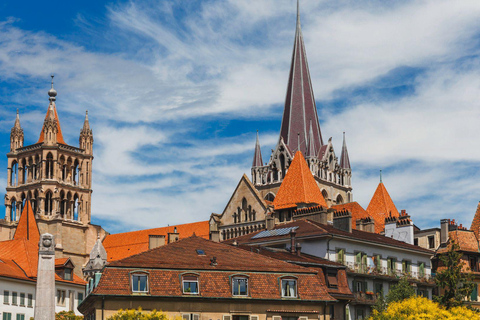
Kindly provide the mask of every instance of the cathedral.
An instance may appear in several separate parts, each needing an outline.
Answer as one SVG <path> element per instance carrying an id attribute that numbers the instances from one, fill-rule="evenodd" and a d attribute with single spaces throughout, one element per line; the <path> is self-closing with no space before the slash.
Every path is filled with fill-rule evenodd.
<path id="1" fill-rule="evenodd" d="M 352 173 L 344 135 L 340 158 L 336 155 L 331 138 L 325 143 L 322 137 L 310 75 L 302 32 L 298 6 L 295 37 L 282 120 L 280 130 L 280 135 L 276 146 L 273 150 L 268 163 L 263 163 L 258 133 L 255 146 L 250 180 L 244 174 L 222 214 L 212 214 L 210 218 L 211 239 L 220 241 L 257 231 L 266 227 L 266 220 L 274 210 L 273 203 L 296 152 L 302 153 L 328 207 L 353 202 L 353 197 L 351 181 Z"/>
<path id="2" fill-rule="evenodd" d="M 92 167 L 93 155 L 93 134 L 89 124 L 87 111 L 79 137 L 79 147 L 72 146 L 66 143 L 63 137 L 56 106 L 56 99 L 57 93 L 53 86 L 53 75 L 51 88 L 48 92 L 49 104 L 41 131 L 38 140 L 35 144 L 24 146 L 24 133 L 20 123 L 20 117 L 18 111 L 10 137 L 10 150 L 7 154 L 8 162 L 8 174 L 5 201 L 6 210 L 4 219 L 0 221 L 0 241 L 13 239 L 20 216 L 27 199 L 31 202 L 40 233 L 49 233 L 54 235 L 56 244 L 55 250 L 56 258 L 70 257 L 77 267 L 76 273 L 80 275 L 82 266 L 87 262 L 90 250 L 94 245 L 98 236 L 105 236 L 105 231 L 99 226 L 91 224 Z"/>

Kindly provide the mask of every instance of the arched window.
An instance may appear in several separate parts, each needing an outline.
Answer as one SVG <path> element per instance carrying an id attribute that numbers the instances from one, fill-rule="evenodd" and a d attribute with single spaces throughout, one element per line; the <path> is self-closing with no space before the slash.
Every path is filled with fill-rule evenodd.
<path id="1" fill-rule="evenodd" d="M 62 218 L 65 218 L 65 214 L 67 210 L 67 203 L 64 191 L 62 190 L 60 193 L 60 214 Z"/>
<path id="2" fill-rule="evenodd" d="M 45 203 L 44 207 L 45 215 L 52 215 L 53 199 L 53 195 L 51 191 L 47 191 L 45 199 Z"/>
<path id="3" fill-rule="evenodd" d="M 285 164 L 285 157 L 283 153 L 281 155 L 280 153 L 279 159 L 280 161 L 281 175 L 282 180 L 285 176 L 285 169 L 286 171 Z"/>
<path id="4" fill-rule="evenodd" d="M 28 166 L 27 165 L 26 159 L 23 159 L 22 162 L 22 184 L 25 184 L 27 181 Z"/>
<path id="5" fill-rule="evenodd" d="M 12 164 L 11 171 L 11 175 L 10 179 L 11 183 L 11 186 L 16 186 L 18 182 L 17 180 L 18 176 L 18 164 L 15 160 Z"/>
<path id="6" fill-rule="evenodd" d="M 264 199 L 268 201 L 269 201 L 273 202 L 275 198 L 275 195 L 271 192 L 269 192 L 265 197 Z"/>
<path id="7" fill-rule="evenodd" d="M 17 215 L 17 203 L 15 198 L 12 198 L 11 203 L 10 216 L 10 220 L 12 221 L 16 221 Z"/>
<path id="8" fill-rule="evenodd" d="M 327 191 L 323 189 L 322 192 L 322 194 L 325 200 L 327 201 L 328 199 L 328 195 Z"/>
<path id="9" fill-rule="evenodd" d="M 344 202 L 343 197 L 339 194 L 336 199 L 336 203 L 339 204 L 343 204 Z"/>
<path id="10" fill-rule="evenodd" d="M 78 195 L 76 194 L 75 194 L 73 202 L 73 220 L 78 221 L 79 213 L 78 199 Z"/>
<path id="11" fill-rule="evenodd" d="M 49 179 L 53 179 L 53 155 L 50 153 L 48 153 L 46 163 L 46 178 Z"/>
<path id="12" fill-rule="evenodd" d="M 75 185 L 79 185 L 79 174 L 80 176 L 79 168 L 79 164 L 78 160 L 75 160 L 72 172 L 73 176 L 73 184 Z"/>
<path id="13" fill-rule="evenodd" d="M 242 200 L 242 210 L 244 214 L 244 220 L 245 222 L 248 221 L 248 206 L 247 201 L 244 197 Z"/>
<path id="14" fill-rule="evenodd" d="M 31 201 L 33 213 L 36 214 L 38 209 L 38 190 L 35 190 L 33 196 L 32 200 Z"/>

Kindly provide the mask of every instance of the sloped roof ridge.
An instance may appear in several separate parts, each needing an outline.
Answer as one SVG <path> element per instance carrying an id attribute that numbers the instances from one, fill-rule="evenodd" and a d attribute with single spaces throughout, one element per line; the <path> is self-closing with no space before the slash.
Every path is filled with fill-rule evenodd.
<path id="1" fill-rule="evenodd" d="M 166 245 L 155 248 L 118 260 L 111 262 L 108 266 L 115 267 L 129 267 L 127 266 L 119 266 L 116 264 L 123 262 L 127 259 L 130 259 L 134 257 L 155 251 L 164 251 L 169 249 L 173 246 L 177 246 L 184 242 L 194 239 L 204 242 L 217 247 L 228 246 L 230 250 L 234 251 L 237 250 L 238 252 L 245 253 L 252 255 L 255 255 L 255 257 L 261 256 L 263 258 L 269 258 L 267 259 L 276 262 L 274 263 L 279 263 L 294 269 L 297 268 L 301 270 L 297 273 L 310 273 L 317 274 L 318 272 L 302 266 L 299 266 L 273 258 L 262 256 L 256 253 L 244 250 L 240 248 L 226 244 L 209 240 L 193 235 L 191 236 Z M 198 270 L 202 270 L 199 267 Z"/>

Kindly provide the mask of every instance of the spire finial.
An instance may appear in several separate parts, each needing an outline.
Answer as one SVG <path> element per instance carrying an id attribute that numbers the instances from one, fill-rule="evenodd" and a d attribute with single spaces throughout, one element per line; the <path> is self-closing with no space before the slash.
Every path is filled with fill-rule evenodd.
<path id="1" fill-rule="evenodd" d="M 53 87 L 53 82 L 54 84 L 53 78 L 54 80 L 54 74 L 51 74 L 51 88 L 48 92 L 49 98 L 49 100 L 51 103 L 55 101 L 56 99 L 57 92 L 56 91 Z"/>
<path id="2" fill-rule="evenodd" d="M 297 25 L 300 25 L 300 19 L 299 4 L 299 0 L 297 0 Z"/>
<path id="3" fill-rule="evenodd" d="M 297 151 L 300 151 L 300 133 L 297 133 L 297 145 L 298 143 L 297 147 Z"/>
<path id="4" fill-rule="evenodd" d="M 382 183 L 382 170 L 380 170 L 380 183 Z"/>

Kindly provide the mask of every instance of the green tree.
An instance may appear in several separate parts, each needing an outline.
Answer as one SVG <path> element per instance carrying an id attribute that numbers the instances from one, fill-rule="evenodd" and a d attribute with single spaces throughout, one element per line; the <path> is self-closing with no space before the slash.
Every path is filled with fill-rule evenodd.
<path id="1" fill-rule="evenodd" d="M 461 261 L 462 253 L 459 252 L 460 247 L 453 241 L 447 253 L 439 255 L 439 258 L 443 265 L 441 271 L 437 273 L 435 280 L 437 287 L 443 289 L 440 295 L 434 297 L 434 300 L 448 309 L 462 305 L 465 298 L 469 298 L 474 288 L 474 284 L 472 281 L 472 275 L 468 273 L 462 272 L 463 267 L 465 263 Z"/>
<path id="2" fill-rule="evenodd" d="M 125 310 L 120 310 L 115 314 L 107 318 L 107 320 L 172 320 L 164 312 L 154 310 L 150 312 L 144 311 L 140 308 L 136 310 L 135 309 Z"/>
<path id="3" fill-rule="evenodd" d="M 415 296 L 415 289 L 411 286 L 406 277 L 402 277 L 399 282 L 390 289 L 389 292 L 386 297 L 386 303 L 389 304 L 392 302 L 402 301 L 411 297 Z"/>

